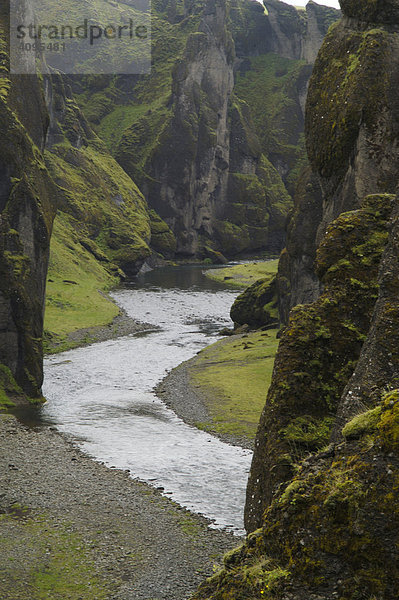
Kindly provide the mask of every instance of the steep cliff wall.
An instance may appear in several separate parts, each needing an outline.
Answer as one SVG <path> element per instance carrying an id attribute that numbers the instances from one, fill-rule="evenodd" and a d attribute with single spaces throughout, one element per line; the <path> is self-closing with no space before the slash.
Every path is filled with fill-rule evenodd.
<path id="1" fill-rule="evenodd" d="M 150 214 L 145 199 L 134 183 L 110 154 L 104 143 L 94 134 L 74 100 L 69 85 L 59 75 L 33 76 L 9 76 L 9 59 L 7 47 L 8 25 L 8 10 L 3 6 L 1 14 L 0 115 L 1 120 L 0 191 L 1 230 L 0 241 L 0 405 L 10 396 L 41 398 L 43 321 L 50 238 L 54 216 L 57 210 L 55 233 L 51 246 L 50 275 L 48 283 L 47 304 L 61 323 L 70 304 L 64 299 L 64 291 L 71 285 L 75 286 L 76 301 L 83 303 L 82 310 L 99 295 L 98 290 L 117 282 L 118 278 L 134 276 L 151 253 L 149 243 L 152 235 L 158 252 L 174 254 L 175 238 L 165 223 L 154 213 Z M 82 281 L 76 281 L 70 275 L 74 270 L 82 275 Z M 85 326 L 78 319 L 71 329 Z M 49 331 L 46 336 L 53 337 L 57 332 Z"/>
<path id="2" fill-rule="evenodd" d="M 248 536 L 246 543 L 226 556 L 224 569 L 202 585 L 195 599 L 236 600 L 261 596 L 267 599 L 326 600 L 337 597 L 346 600 L 373 598 L 392 600 L 396 599 L 399 580 L 397 548 L 399 537 L 399 523 L 397 514 L 399 461 L 398 434 L 398 389 L 399 361 L 397 356 L 398 278 L 398 246 L 399 226 L 398 197 L 370 197 L 365 208 L 339 217 L 327 234 L 324 250 L 328 250 L 328 238 L 337 234 L 343 219 L 356 225 L 361 214 L 380 219 L 378 205 L 382 200 L 389 215 L 384 239 L 385 243 L 378 270 L 379 289 L 366 342 L 363 346 L 352 380 L 356 385 L 345 392 L 339 402 L 335 437 L 340 443 L 327 446 L 321 451 L 297 462 L 291 481 L 277 489 L 263 515 L 261 527 Z M 349 398 L 359 386 L 368 391 L 367 404 L 360 405 Z M 293 337 L 293 343 L 301 343 L 303 332 L 293 330 L 294 322 L 284 338 Z M 319 302 L 302 309 L 303 315 L 310 315 L 321 306 Z M 300 438 L 310 440 L 315 431 L 308 427 L 300 433 Z M 333 263 L 336 257 L 329 260 L 330 277 L 334 275 Z M 302 368 L 307 369 L 308 360 L 302 351 Z M 366 245 L 371 233 L 363 230 Z M 369 377 L 373 371 L 376 377 L 371 386 Z M 365 267 L 370 257 L 364 253 Z M 319 351 L 324 347 L 324 340 L 319 342 Z M 388 360 L 381 361 L 384 353 Z"/>
<path id="3" fill-rule="evenodd" d="M 155 3 L 153 9 L 153 69 L 151 75 L 140 78 L 120 78 L 98 81 L 95 92 L 84 82 L 74 87 L 82 109 L 112 150 L 118 161 L 138 184 L 151 206 L 164 218 L 177 237 L 177 252 L 184 255 L 206 256 L 210 246 L 231 256 L 240 252 L 265 248 L 278 253 L 284 244 L 285 221 L 292 204 L 291 195 L 305 154 L 302 134 L 304 125 L 304 100 L 314 54 L 331 23 L 337 18 L 339 12 L 311 4 L 303 12 L 275 0 L 266 11 L 259 3 L 249 0 L 221 0 L 204 4 L 197 2 L 186 3 L 184 11 L 178 3 Z"/>
<path id="4" fill-rule="evenodd" d="M 316 301 L 294 308 L 281 338 L 273 378 L 258 432 L 248 490 L 246 512 L 247 529 L 254 530 L 243 546 L 225 557 L 225 568 L 202 586 L 195 598 L 221 600 L 259 597 L 302 600 L 367 599 L 393 600 L 397 597 L 399 524 L 397 512 L 399 464 L 398 443 L 398 272 L 399 198 L 393 193 L 397 185 L 397 105 L 395 95 L 398 53 L 397 38 L 398 2 L 342 2 L 346 16 L 328 35 L 316 63 L 307 110 L 307 142 L 312 165 L 319 173 L 323 197 L 323 210 L 310 226 L 302 247 L 298 235 L 320 192 L 314 174 L 304 175 L 293 223 L 294 258 L 316 256 L 316 273 L 321 293 Z M 307 247 L 313 234 L 317 236 L 318 250 Z"/>
<path id="5" fill-rule="evenodd" d="M 7 42 L 8 32 L 8 17 L 6 7 L 2 6 L 0 13 L 0 123 L 1 136 L 0 147 L 0 331 L 0 362 L 8 368 L 25 393 L 32 398 L 40 397 L 42 378 L 42 347 L 41 343 L 43 319 L 45 287 L 50 237 L 54 212 L 53 204 L 54 187 L 44 163 L 43 152 L 48 124 L 48 118 L 43 91 L 38 78 L 34 76 L 9 78 Z"/>
<path id="6" fill-rule="evenodd" d="M 315 176 L 310 176 L 308 187 L 301 185 L 297 191 L 296 207 L 289 226 L 287 250 L 279 268 L 281 278 L 280 301 L 283 322 L 287 322 L 289 309 L 297 304 L 314 300 L 320 293 L 313 265 L 317 245 L 323 237 L 329 223 L 343 211 L 356 208 L 363 197 L 371 193 L 395 193 L 399 163 L 398 144 L 398 105 L 396 92 L 399 61 L 398 42 L 395 30 L 397 20 L 396 9 L 393 3 L 371 5 L 363 3 L 342 2 L 344 17 L 327 35 L 317 59 L 310 82 L 307 104 L 306 133 L 308 156 Z M 298 247 L 296 240 L 306 238 L 306 244 Z M 314 211 L 306 213 L 309 206 L 316 206 Z M 322 191 L 322 204 L 320 198 L 318 182 Z"/>

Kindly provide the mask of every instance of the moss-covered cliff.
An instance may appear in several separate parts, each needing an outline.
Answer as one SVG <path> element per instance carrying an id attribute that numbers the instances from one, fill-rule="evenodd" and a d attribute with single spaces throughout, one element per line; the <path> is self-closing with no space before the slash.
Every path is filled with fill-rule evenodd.
<path id="1" fill-rule="evenodd" d="M 344 600 L 395 600 L 399 581 L 397 547 L 399 539 L 399 525 L 396 508 L 399 470 L 397 409 L 399 365 L 398 348 L 399 215 L 397 190 L 398 158 L 397 104 L 395 97 L 399 51 L 396 29 L 398 2 L 342 2 L 345 18 L 329 32 L 320 52 L 312 79 L 307 106 L 307 147 L 314 172 L 303 173 L 289 232 L 289 246 L 280 259 L 279 286 L 286 293 L 282 306 L 286 317 L 292 304 L 308 291 L 307 302 L 292 309 L 287 327 L 283 330 L 270 388 L 257 435 L 247 497 L 246 520 L 250 534 L 243 546 L 226 556 L 224 569 L 202 585 L 195 598 L 220 600 L 262 597 L 289 600 Z"/>
<path id="2" fill-rule="evenodd" d="M 310 450 L 317 450 L 328 443 L 338 404 L 347 382 L 352 374 L 368 331 L 377 294 L 377 282 L 378 268 L 387 237 L 387 219 L 390 214 L 392 196 L 368 196 L 359 210 L 343 214 L 332 223 L 317 255 L 317 270 L 324 292 L 314 304 L 299 305 L 292 311 L 289 323 L 283 334 L 275 361 L 274 375 L 260 423 L 255 454 L 247 492 L 246 525 L 249 532 L 261 525 L 263 511 L 268 505 L 277 486 L 294 475 L 295 465 Z"/>
<path id="3" fill-rule="evenodd" d="M 328 224 L 342 212 L 356 208 L 365 196 L 372 193 L 395 193 L 399 163 L 397 147 L 398 133 L 398 109 L 396 87 L 399 63 L 398 41 L 395 31 L 396 10 L 394 2 L 342 2 L 344 15 L 341 21 L 334 25 L 326 37 L 315 64 L 309 87 L 306 123 L 306 143 L 311 167 L 315 175 L 309 174 L 299 184 L 296 195 L 295 208 L 289 227 L 287 250 L 281 264 L 280 308 L 283 321 L 287 322 L 289 309 L 299 303 L 311 301 L 317 298 L 319 290 L 313 264 L 316 248 L 325 233 Z M 302 245 L 301 238 L 307 239 Z"/>
<path id="4" fill-rule="evenodd" d="M 48 315 L 46 337 L 52 341 L 72 330 L 111 321 L 118 311 L 101 293 L 122 278 L 134 276 L 151 253 L 149 243 L 153 235 L 155 250 L 166 256 L 173 255 L 176 240 L 167 225 L 154 213 L 150 213 L 143 195 L 92 130 L 75 102 L 67 78 L 53 73 L 45 76 L 9 76 L 7 41 L 7 9 L 3 7 L 1 15 L 0 114 L 1 120 L 0 173 L 1 249 L 0 361 L 10 370 L 1 371 L 0 388 L 12 396 L 41 397 L 43 318 L 50 239 L 54 217 L 57 213 L 52 242 L 47 294 Z"/>
<path id="5" fill-rule="evenodd" d="M 385 197 L 389 218 L 383 254 L 362 252 L 365 261 L 379 262 L 378 273 L 379 290 L 366 340 L 347 388 L 338 403 L 338 418 L 335 422 L 335 442 L 301 460 L 301 446 L 308 444 L 308 450 L 322 443 L 323 428 L 303 427 L 304 421 L 291 430 L 291 442 L 297 442 L 298 453 L 290 482 L 286 484 L 280 468 L 280 484 L 269 501 L 261 521 L 261 527 L 248 536 L 245 544 L 225 557 L 225 568 L 204 584 L 194 598 L 219 600 L 252 598 L 256 597 L 307 600 L 339 598 L 346 600 L 373 598 L 392 600 L 396 598 L 399 579 L 397 552 L 399 525 L 397 513 L 398 442 L 398 392 L 397 327 L 393 327 L 398 311 L 397 281 L 399 276 L 398 251 L 399 220 L 398 199 Z M 285 344 L 290 337 L 299 344 L 302 334 L 291 327 L 284 334 Z M 374 197 L 362 211 L 378 215 L 378 204 Z M 349 218 L 349 213 L 334 223 L 327 238 Z M 368 391 L 361 405 L 355 391 L 360 387 Z M 298 309 L 311 315 L 320 303 Z M 308 366 L 306 354 L 302 352 L 302 369 Z M 276 417 L 281 419 L 282 405 L 278 403 Z M 319 340 L 319 349 L 324 348 L 324 341 Z M 279 383 L 274 372 L 274 386 Z M 335 271 L 331 259 L 328 267 Z M 258 433 L 258 443 L 264 443 Z M 360 216 L 356 210 L 351 217 Z M 303 399 L 310 397 L 303 392 Z"/>
<path id="6" fill-rule="evenodd" d="M 247 0 L 221 0 L 215 3 L 188 2 L 184 6 L 175 2 L 153 4 L 153 66 L 151 75 L 134 78 L 119 77 L 75 82 L 74 87 L 81 108 L 126 171 L 139 186 L 151 206 L 168 224 L 177 237 L 177 254 L 207 256 L 209 246 L 230 256 L 241 252 L 265 248 L 278 252 L 284 244 L 284 230 L 296 178 L 304 158 L 303 129 L 303 113 L 305 94 L 313 60 L 328 27 L 338 16 L 337 11 L 310 3 L 305 12 L 273 0 L 266 12 L 260 4 Z"/>
<path id="7" fill-rule="evenodd" d="M 10 371 L 1 370 L 0 387 L 10 391 L 10 373 L 28 396 L 40 399 L 42 378 L 42 335 L 45 286 L 51 229 L 55 211 L 53 207 L 54 187 L 44 162 L 43 152 L 48 123 L 48 116 L 41 82 L 36 76 L 10 78 L 8 74 L 9 58 L 7 49 L 8 21 L 7 8 L 2 5 L 0 13 L 0 212 L 0 361 Z M 16 386 L 12 395 L 18 395 Z"/>

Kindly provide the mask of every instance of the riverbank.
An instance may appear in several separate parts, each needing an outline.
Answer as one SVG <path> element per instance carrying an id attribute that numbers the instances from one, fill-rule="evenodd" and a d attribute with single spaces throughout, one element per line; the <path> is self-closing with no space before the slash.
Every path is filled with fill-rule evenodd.
<path id="1" fill-rule="evenodd" d="M 209 529 L 207 519 L 192 514 L 160 495 L 158 491 L 129 478 L 126 472 L 110 469 L 82 454 L 62 436 L 48 429 L 37 431 L 25 428 L 12 416 L 0 415 L 0 550 L 2 558 L 0 568 L 0 597 L 5 600 L 41 600 L 45 598 L 67 598 L 71 600 L 144 600 L 182 600 L 192 593 L 200 582 L 217 568 L 223 553 L 239 543 L 240 539 L 224 532 Z"/>
<path id="2" fill-rule="evenodd" d="M 212 433 L 227 443 L 252 449 L 260 415 L 263 409 L 272 374 L 274 360 L 278 345 L 277 330 L 269 330 L 231 336 L 203 349 L 193 358 L 173 369 L 163 381 L 156 388 L 157 395 L 187 423 Z"/>
<path id="3" fill-rule="evenodd" d="M 95 343 L 142 332 L 149 332 L 158 329 L 157 325 L 138 321 L 128 316 L 126 312 L 121 308 L 119 308 L 119 313 L 108 323 L 74 330 L 64 335 L 52 334 L 47 331 L 45 335 L 44 348 L 46 354 L 55 354 L 79 347 L 83 347 Z"/>

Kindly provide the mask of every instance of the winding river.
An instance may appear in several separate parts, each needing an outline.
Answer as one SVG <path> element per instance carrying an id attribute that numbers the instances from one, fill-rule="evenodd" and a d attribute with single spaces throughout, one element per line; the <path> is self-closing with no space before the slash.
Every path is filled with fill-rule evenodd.
<path id="1" fill-rule="evenodd" d="M 229 324 L 229 309 L 237 293 L 209 280 L 203 276 L 201 268 L 192 266 L 157 269 L 141 276 L 134 284 L 113 292 L 114 299 L 133 319 L 157 325 L 159 328 L 55 355 L 46 359 L 44 393 L 48 400 L 42 409 L 42 422 L 52 425 L 72 439 L 83 451 L 109 466 L 129 470 L 131 476 L 163 489 L 163 493 L 185 507 L 213 520 L 213 526 L 230 530 L 238 534 L 243 533 L 243 512 L 245 489 L 251 458 L 251 451 L 228 445 L 207 433 L 187 425 L 162 403 L 152 390 L 173 367 L 195 355 L 200 349 L 217 340 L 217 330 Z"/>

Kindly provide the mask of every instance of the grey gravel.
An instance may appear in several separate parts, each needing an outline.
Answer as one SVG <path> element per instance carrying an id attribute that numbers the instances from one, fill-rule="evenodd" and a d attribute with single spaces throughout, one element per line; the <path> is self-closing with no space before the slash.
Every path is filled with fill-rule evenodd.
<path id="1" fill-rule="evenodd" d="M 211 575 L 222 554 L 240 543 L 240 538 L 208 527 L 209 523 L 205 518 L 188 512 L 145 484 L 132 480 L 126 472 L 108 468 L 83 454 L 61 435 L 50 429 L 33 430 L 25 427 L 10 415 L 0 415 L 0 514 L 0 550 L 2 558 L 0 569 L 0 599 L 5 600 L 32 600 L 29 578 L 33 568 L 43 562 L 40 549 L 34 547 L 34 540 L 18 546 L 16 534 L 20 535 L 18 518 L 47 525 L 52 531 L 65 530 L 78 534 L 94 559 L 98 576 L 108 583 L 110 600 L 182 600 L 188 597 L 205 577 Z M 25 512 L 15 518 L 5 518 L 12 508 L 21 505 Z"/>

